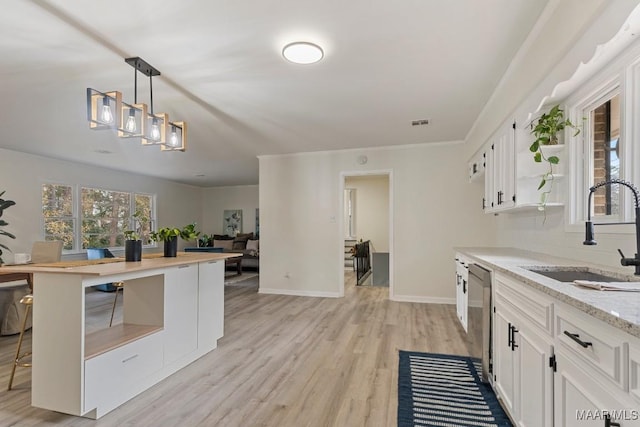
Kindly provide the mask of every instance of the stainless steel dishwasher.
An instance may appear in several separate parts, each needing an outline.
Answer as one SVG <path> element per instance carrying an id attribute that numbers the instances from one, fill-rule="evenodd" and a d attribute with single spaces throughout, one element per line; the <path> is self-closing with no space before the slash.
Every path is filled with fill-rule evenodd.
<path id="1" fill-rule="evenodd" d="M 492 353 L 491 346 L 492 320 L 491 311 L 492 307 L 491 296 L 491 272 L 476 264 L 470 264 L 468 270 L 469 274 L 468 281 L 469 294 L 468 309 L 468 345 L 471 356 L 481 359 L 481 371 L 479 373 L 483 382 L 489 382 L 492 378 Z"/>

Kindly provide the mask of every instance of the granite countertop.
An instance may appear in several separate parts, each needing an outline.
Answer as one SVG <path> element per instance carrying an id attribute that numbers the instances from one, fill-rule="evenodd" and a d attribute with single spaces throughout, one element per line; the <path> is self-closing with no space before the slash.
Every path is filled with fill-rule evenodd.
<path id="1" fill-rule="evenodd" d="M 631 266 L 629 274 L 621 273 L 605 267 L 581 261 L 564 258 L 512 248 L 462 247 L 455 250 L 476 262 L 494 271 L 498 271 L 510 276 L 562 302 L 572 306 L 636 337 L 640 338 L 640 292 L 602 291 L 578 287 L 570 283 L 560 282 L 530 271 L 522 267 L 538 266 L 543 267 L 564 266 L 589 267 L 590 271 L 617 277 L 622 281 L 640 281 L 640 277 L 634 275 Z"/>

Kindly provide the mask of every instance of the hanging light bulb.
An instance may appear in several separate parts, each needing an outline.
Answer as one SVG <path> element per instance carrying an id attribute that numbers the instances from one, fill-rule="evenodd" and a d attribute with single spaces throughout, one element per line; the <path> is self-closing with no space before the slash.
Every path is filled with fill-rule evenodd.
<path id="1" fill-rule="evenodd" d="M 125 129 L 130 132 L 132 133 L 136 131 L 137 127 L 135 116 L 135 111 L 134 107 L 129 109 L 129 114 L 125 125 Z"/>
<path id="2" fill-rule="evenodd" d="M 102 122 L 107 123 L 112 123 L 113 121 L 113 115 L 109 104 L 109 100 L 107 96 L 106 96 L 104 97 L 103 98 L 103 104 L 102 108 L 101 117 Z"/>
<path id="3" fill-rule="evenodd" d="M 154 118 L 152 121 L 151 130 L 150 134 L 152 139 L 155 140 L 159 140 L 161 136 L 157 118 Z"/>
<path id="4" fill-rule="evenodd" d="M 172 147 L 177 147 L 179 143 L 178 138 L 177 129 L 176 131 L 176 126 L 172 126 L 170 138 L 170 144 L 168 144 Z"/>

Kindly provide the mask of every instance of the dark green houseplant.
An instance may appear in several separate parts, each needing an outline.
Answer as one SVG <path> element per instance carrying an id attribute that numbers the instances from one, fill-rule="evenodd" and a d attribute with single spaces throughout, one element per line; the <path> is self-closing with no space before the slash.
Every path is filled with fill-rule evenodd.
<path id="1" fill-rule="evenodd" d="M 151 233 L 150 238 L 153 241 L 160 241 L 164 242 L 164 257 L 177 257 L 177 239 L 180 234 L 180 229 L 173 227 L 163 227 L 154 232 Z"/>
<path id="2" fill-rule="evenodd" d="M 4 191 L 0 192 L 0 228 L 9 225 L 5 220 L 1 219 L 4 210 L 16 204 L 11 200 L 6 200 L 2 198 Z M 9 237 L 7 238 L 15 239 L 15 235 L 11 233 L 4 230 L 0 229 L 0 236 Z M 4 244 L 0 243 L 0 265 L 3 264 L 2 254 L 3 254 L 2 248 L 3 249 L 10 251 L 9 247 Z"/>
<path id="3" fill-rule="evenodd" d="M 197 238 L 200 232 L 196 230 L 196 223 L 191 223 L 182 228 L 170 227 L 163 227 L 156 231 L 151 233 L 151 240 L 156 241 L 164 241 L 164 257 L 177 257 L 177 239 L 179 237 L 186 241 L 192 240 Z"/>
<path id="4" fill-rule="evenodd" d="M 547 162 L 549 167 L 549 171 L 543 175 L 537 189 L 541 190 L 547 182 L 551 182 L 549 188 L 541 194 L 541 206 L 543 210 L 547 198 L 551 190 L 553 179 L 554 165 L 557 165 L 560 161 L 559 157 L 554 155 L 546 157 L 542 147 L 546 145 L 558 145 L 558 135 L 567 128 L 571 128 L 575 130 L 574 137 L 580 133 L 580 129 L 564 116 L 564 111 L 559 105 L 555 105 L 547 113 L 543 113 L 538 119 L 531 131 L 535 138 L 529 149 L 534 155 L 534 161 L 538 163 Z"/>
<path id="5" fill-rule="evenodd" d="M 133 229 L 126 228 L 124 232 L 125 240 L 125 261 L 141 261 L 142 255 L 142 244 L 143 246 L 142 236 L 144 225 L 148 222 L 148 218 L 145 217 L 141 211 L 137 211 L 132 215 Z"/>

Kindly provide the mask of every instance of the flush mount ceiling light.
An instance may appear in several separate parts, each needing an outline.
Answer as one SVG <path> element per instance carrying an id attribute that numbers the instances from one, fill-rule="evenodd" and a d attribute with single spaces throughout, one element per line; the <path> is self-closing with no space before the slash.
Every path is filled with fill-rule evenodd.
<path id="1" fill-rule="evenodd" d="M 321 47 L 315 44 L 308 42 L 294 42 L 289 44 L 288 44 L 283 48 L 282 53 L 284 58 L 293 63 L 300 64 L 313 64 L 323 59 L 324 53 Z"/>
<path id="2" fill-rule="evenodd" d="M 162 75 L 159 71 L 139 57 L 125 58 L 125 61 L 134 68 L 134 104 L 123 103 L 121 93 L 117 91 L 107 92 L 101 92 L 91 88 L 87 88 L 87 114 L 91 129 L 97 130 L 106 129 L 117 130 L 118 137 L 125 138 L 140 137 L 142 145 L 160 145 L 162 151 L 186 151 L 186 125 L 184 121 L 170 123 L 167 113 L 154 113 L 153 100 L 152 77 Z M 148 111 L 147 104 L 137 104 L 137 75 L 138 71 L 149 77 L 150 95 L 150 108 Z"/>

